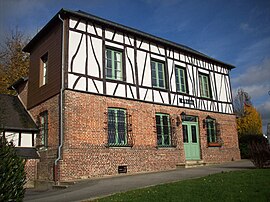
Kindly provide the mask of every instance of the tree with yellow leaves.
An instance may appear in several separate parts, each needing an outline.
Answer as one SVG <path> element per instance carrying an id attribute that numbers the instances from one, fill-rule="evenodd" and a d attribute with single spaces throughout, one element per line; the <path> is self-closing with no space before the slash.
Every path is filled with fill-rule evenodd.
<path id="1" fill-rule="evenodd" d="M 25 39 L 25 37 L 22 32 L 19 32 L 16 28 L 16 31 L 11 33 L 5 40 L 3 44 L 1 44 L 0 57 L 0 93 L 5 94 L 11 94 L 15 93 L 7 89 L 8 87 L 20 78 L 28 75 L 29 65 L 29 54 L 26 53 L 22 51 L 23 47 L 27 44 L 28 39 Z"/>
<path id="2" fill-rule="evenodd" d="M 262 135 L 262 120 L 260 115 L 256 109 L 252 106 L 251 97 L 243 89 L 239 89 L 237 94 L 235 98 L 234 99 L 234 110 L 237 117 L 237 122 L 238 134 L 240 138 L 244 135 Z"/>
<path id="3" fill-rule="evenodd" d="M 244 135 L 262 135 L 262 120 L 260 115 L 256 109 L 251 105 L 245 105 L 244 108 L 244 116 L 240 117 L 237 118 L 237 124 L 239 138 L 240 137 Z"/>

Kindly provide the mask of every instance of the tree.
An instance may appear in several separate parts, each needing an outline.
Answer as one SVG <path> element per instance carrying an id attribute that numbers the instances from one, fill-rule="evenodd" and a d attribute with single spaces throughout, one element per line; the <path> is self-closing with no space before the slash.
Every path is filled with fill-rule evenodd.
<path id="1" fill-rule="evenodd" d="M 15 32 L 11 32 L 10 36 L 7 36 L 3 44 L 1 44 L 0 57 L 0 93 L 7 94 L 13 94 L 15 93 L 7 89 L 13 83 L 20 78 L 28 75 L 29 66 L 30 60 L 29 54 L 22 51 L 23 47 L 26 45 L 29 40 L 24 36 L 24 34 L 16 29 L 16 31 Z"/>
<path id="2" fill-rule="evenodd" d="M 12 142 L 8 143 L 4 137 L 0 135 L 0 157 L 1 161 L 0 166 L 0 201 L 23 201 L 25 190 L 24 185 L 26 181 L 26 174 L 24 170 L 24 168 L 25 164 L 23 159 L 19 157 L 16 153 L 15 148 Z M 0 133 L 1 135 L 1 130 Z"/>
<path id="3" fill-rule="evenodd" d="M 237 95 L 235 96 L 234 100 L 233 104 L 234 102 L 234 111 L 237 117 L 241 117 L 245 116 L 245 108 L 244 110 L 245 105 L 252 105 L 251 98 L 248 94 L 247 92 L 246 92 L 242 89 L 238 89 Z"/>
<path id="4" fill-rule="evenodd" d="M 256 109 L 251 105 L 245 105 L 244 108 L 244 114 L 246 114 L 242 117 L 238 117 L 237 120 L 238 133 L 239 137 L 243 136 L 244 135 L 262 135 L 262 120 L 260 115 Z"/>
<path id="5" fill-rule="evenodd" d="M 234 110 L 237 117 L 237 124 L 239 138 L 240 137 L 244 135 L 262 135 L 262 120 L 260 115 L 256 109 L 252 106 L 251 97 L 243 89 L 239 89 L 237 94 L 234 100 Z"/>

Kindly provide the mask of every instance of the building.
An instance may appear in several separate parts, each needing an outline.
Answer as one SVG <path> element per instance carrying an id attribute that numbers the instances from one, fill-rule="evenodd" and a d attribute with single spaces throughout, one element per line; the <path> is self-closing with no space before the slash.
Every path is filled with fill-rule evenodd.
<path id="1" fill-rule="evenodd" d="M 38 132 L 37 126 L 31 117 L 26 110 L 19 98 L 16 96 L 0 94 L 0 135 L 6 138 L 8 142 L 13 142 L 15 148 L 18 155 L 25 159 L 26 163 L 25 165 L 26 177 L 27 182 L 26 187 L 33 187 L 37 172 L 36 167 L 37 169 L 37 164 L 39 160 L 39 155 L 35 147 L 36 136 Z"/>
<path id="2" fill-rule="evenodd" d="M 231 88 L 229 73 L 234 66 L 214 59 L 190 48 L 89 14 L 81 11 L 73 11 L 61 9 L 29 43 L 23 50 L 30 53 L 30 68 L 28 90 L 27 108 L 39 124 L 41 133 L 37 136 L 37 144 L 41 158 L 38 164 L 38 180 L 56 181 L 56 182 L 97 176 L 114 175 L 124 172 L 130 173 L 147 172 L 174 169 L 179 165 L 183 165 L 194 162 L 201 163 L 217 163 L 240 159 L 236 126 L 236 119 L 233 112 Z"/>

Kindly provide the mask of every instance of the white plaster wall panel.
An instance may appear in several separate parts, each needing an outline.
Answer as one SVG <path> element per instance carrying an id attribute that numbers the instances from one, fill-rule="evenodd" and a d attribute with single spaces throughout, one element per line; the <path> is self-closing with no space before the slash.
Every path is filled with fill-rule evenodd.
<path id="1" fill-rule="evenodd" d="M 113 40 L 120 43 L 123 43 L 123 34 L 119 32 L 116 32 L 116 33 Z"/>
<path id="2" fill-rule="evenodd" d="M 124 40 L 125 38 L 125 44 L 132 46 L 134 46 L 134 38 L 130 36 L 125 35 Z"/>
<path id="3" fill-rule="evenodd" d="M 105 38 L 111 40 L 112 40 L 113 34 L 114 36 L 114 31 L 112 30 L 107 30 L 106 28 L 105 33 Z"/>
<path id="4" fill-rule="evenodd" d="M 88 36 L 88 71 L 88 75 L 98 77 L 103 75 L 102 72 L 103 68 L 102 67 L 102 40 L 97 38 Z"/>
<path id="5" fill-rule="evenodd" d="M 98 36 L 102 37 L 102 28 L 99 26 L 95 25 L 95 26 Z"/>
<path id="6" fill-rule="evenodd" d="M 86 51 L 86 45 L 85 41 L 86 39 L 86 35 L 83 35 L 83 38 L 82 35 L 79 33 L 78 33 L 71 31 L 69 35 L 69 71 L 72 71 L 78 73 L 85 74 L 85 69 Z M 80 42 L 82 36 L 82 40 L 80 44 Z"/>
<path id="7" fill-rule="evenodd" d="M 154 96 L 154 102 L 159 103 L 163 103 L 161 96 L 159 92 L 160 91 L 153 90 Z"/>
<path id="8" fill-rule="evenodd" d="M 169 82 L 168 80 L 169 84 L 169 89 L 172 91 L 176 91 L 176 87 L 175 74 L 175 65 L 173 60 L 171 59 L 169 59 L 167 60 L 168 64 L 168 72 Z"/>
<path id="9" fill-rule="evenodd" d="M 75 83 L 74 89 L 82 91 L 86 91 L 86 78 L 84 77 L 82 77 L 78 79 L 76 85 Z"/>
<path id="10" fill-rule="evenodd" d="M 77 22 L 77 20 L 73 18 L 72 17 L 69 21 L 69 26 L 70 28 L 74 28 Z"/>
<path id="11" fill-rule="evenodd" d="M 161 53 L 158 46 L 155 44 L 150 44 L 150 48 L 152 53 L 161 54 Z"/>
<path id="12" fill-rule="evenodd" d="M 214 72 L 210 71 L 209 75 L 210 77 L 210 84 L 212 96 L 212 97 L 215 101 L 217 99 L 216 92 L 216 84 L 214 78 Z"/>
<path id="13" fill-rule="evenodd" d="M 99 93 L 94 84 L 92 79 L 88 79 L 88 92 Z"/>
<path id="14" fill-rule="evenodd" d="M 186 63 L 184 63 L 180 61 L 174 60 L 175 65 L 180 66 L 184 68 L 186 68 Z"/>
<path id="15" fill-rule="evenodd" d="M 81 23 L 80 21 L 76 29 L 82 31 L 86 31 L 86 27 L 87 29 L 86 24 L 83 20 Z"/>
<path id="16" fill-rule="evenodd" d="M 171 98 L 171 104 L 177 106 L 178 95 L 174 93 L 172 93 L 170 94 Z"/>
<path id="17" fill-rule="evenodd" d="M 151 54 L 151 58 L 159 60 L 164 62 L 165 64 L 165 57 L 153 54 Z"/>
<path id="18" fill-rule="evenodd" d="M 149 43 L 145 41 L 141 42 L 141 40 L 138 40 L 137 43 L 138 48 L 149 51 Z"/>
<path id="19" fill-rule="evenodd" d="M 179 53 L 174 51 L 174 56 L 173 57 L 174 59 L 179 61 L 180 59 L 180 54 Z"/>
<path id="20" fill-rule="evenodd" d="M 28 133 L 22 133 L 21 136 L 21 147 L 32 147 L 32 134 Z M 34 135 L 34 139 L 35 141 L 35 136 L 37 135 Z"/>
<path id="21" fill-rule="evenodd" d="M 72 74 L 68 74 L 68 88 L 71 89 L 72 89 L 75 82 L 78 76 Z"/>
<path id="22" fill-rule="evenodd" d="M 141 100 L 143 100 L 153 102 L 152 90 L 148 89 L 141 88 L 139 89 Z"/>
<path id="23" fill-rule="evenodd" d="M 132 99 L 136 99 L 137 98 L 136 95 L 136 87 L 132 86 L 128 86 L 127 89 L 127 97 Z"/>
<path id="24" fill-rule="evenodd" d="M 80 41 L 82 35 L 79 33 L 73 31 L 69 31 L 69 55 L 68 53 L 69 59 L 68 58 L 69 63 L 68 68 L 69 73 L 71 70 L 71 64 L 72 58 L 75 54 L 79 45 Z"/>
<path id="25" fill-rule="evenodd" d="M 180 60 L 184 62 L 186 62 L 186 58 L 184 54 L 180 53 Z"/>
<path id="26" fill-rule="evenodd" d="M 109 95 L 113 95 L 114 91 L 116 87 L 117 83 L 107 82 L 106 81 L 106 86 L 107 94 Z"/>
<path id="27" fill-rule="evenodd" d="M 173 58 L 174 54 L 174 53 L 173 49 L 167 49 L 166 51 L 166 55 L 169 57 Z"/>
<path id="28" fill-rule="evenodd" d="M 168 93 L 166 92 L 161 92 L 162 97 L 165 104 L 169 104 L 169 100 Z"/>
<path id="29" fill-rule="evenodd" d="M 205 69 L 201 68 L 198 68 L 198 70 L 201 74 L 202 73 L 209 75 L 209 71 Z"/>
<path id="30" fill-rule="evenodd" d="M 164 47 L 158 46 L 158 48 L 160 52 L 160 54 L 165 56 L 165 51 Z"/>
<path id="31" fill-rule="evenodd" d="M 100 37 L 102 37 L 102 32 L 101 28 L 100 28 L 95 24 L 89 22 L 89 24 L 87 26 L 88 33 L 99 36 Z"/>
<path id="32" fill-rule="evenodd" d="M 121 45 L 111 42 L 105 41 L 105 45 L 108 46 L 120 49 L 124 50 L 123 49 L 125 48 L 123 47 L 125 46 Z"/>
<path id="33" fill-rule="evenodd" d="M 98 88 L 99 93 L 101 94 L 105 93 L 103 91 L 103 81 L 95 80 L 94 81 L 95 83 L 97 88 Z"/>
<path id="34" fill-rule="evenodd" d="M 141 85 L 145 86 L 150 87 L 152 86 L 151 75 L 150 59 L 150 55 L 148 53 L 141 51 L 137 51 L 137 59 L 138 71 L 138 75 L 139 85 L 143 84 Z M 144 70 L 144 65 L 146 65 L 145 68 Z"/>
<path id="35" fill-rule="evenodd" d="M 135 84 L 136 80 L 135 64 L 134 59 L 134 49 L 132 48 L 128 48 L 127 46 L 126 51 L 126 60 L 125 58 L 126 64 L 126 79 L 127 83 L 131 83 Z"/>
<path id="36" fill-rule="evenodd" d="M 126 90 L 125 91 L 126 88 L 124 84 L 119 84 L 115 92 L 115 96 L 124 97 L 126 97 L 126 92 L 125 94 Z"/>
<path id="37" fill-rule="evenodd" d="M 218 100 L 223 101 L 227 101 L 226 92 L 227 94 L 225 86 L 225 76 L 220 74 L 216 74 L 218 73 L 214 74 L 216 75 L 216 84 L 217 88 Z"/>

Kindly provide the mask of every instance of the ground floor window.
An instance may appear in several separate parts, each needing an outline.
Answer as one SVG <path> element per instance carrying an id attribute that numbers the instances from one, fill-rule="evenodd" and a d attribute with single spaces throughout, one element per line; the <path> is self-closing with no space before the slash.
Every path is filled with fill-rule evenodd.
<path id="1" fill-rule="evenodd" d="M 156 116 L 156 122 L 157 140 L 157 145 L 160 146 L 171 146 L 171 137 L 170 120 L 170 116 L 167 114 L 157 113 Z"/>
<path id="2" fill-rule="evenodd" d="M 113 108 L 109 108 L 108 111 L 108 142 L 109 146 L 123 146 L 127 145 L 127 126 L 126 115 L 126 111 L 125 109 Z"/>
<path id="3" fill-rule="evenodd" d="M 41 113 L 40 116 L 40 128 L 41 144 L 42 146 L 47 147 L 48 145 L 48 111 L 45 111 Z"/>
<path id="4" fill-rule="evenodd" d="M 218 141 L 217 136 L 216 121 L 215 119 L 211 118 L 207 118 L 206 117 L 205 122 L 207 133 L 207 139 L 208 143 L 217 143 Z"/>

